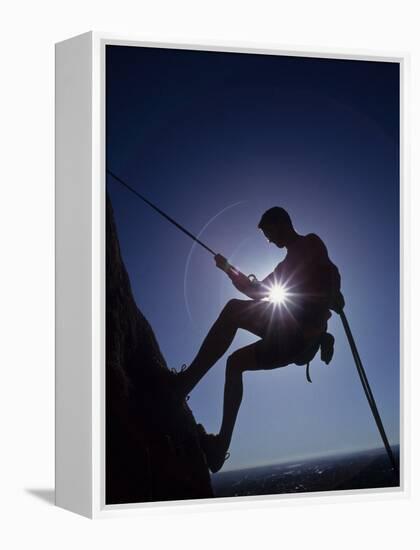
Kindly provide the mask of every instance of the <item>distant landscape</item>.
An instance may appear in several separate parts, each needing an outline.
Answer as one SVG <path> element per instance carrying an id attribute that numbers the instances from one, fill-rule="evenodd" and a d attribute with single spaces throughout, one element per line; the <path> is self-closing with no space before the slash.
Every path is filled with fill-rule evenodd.
<path id="1" fill-rule="evenodd" d="M 231 471 L 220 472 L 212 476 L 213 489 L 215 497 L 263 495 L 308 492 L 329 491 L 374 488 L 399 487 L 399 471 L 395 475 L 384 448 L 352 453 L 283 463 Z M 398 465 L 399 463 L 399 446 L 393 446 L 393 452 Z"/>

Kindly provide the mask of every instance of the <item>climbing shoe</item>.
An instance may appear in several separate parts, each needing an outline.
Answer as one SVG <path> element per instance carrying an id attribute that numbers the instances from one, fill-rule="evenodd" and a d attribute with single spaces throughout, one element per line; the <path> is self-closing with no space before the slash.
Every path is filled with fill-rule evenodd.
<path id="1" fill-rule="evenodd" d="M 176 370 L 175 368 L 170 369 L 171 377 L 171 382 L 172 390 L 180 400 L 186 399 L 184 400 L 189 401 L 190 396 L 185 393 L 182 382 L 183 374 L 187 369 L 187 365 L 183 364 L 180 370 Z"/>
<path id="2" fill-rule="evenodd" d="M 230 456 L 229 452 L 224 452 L 221 445 L 220 436 L 212 434 L 207 434 L 203 426 L 199 423 L 198 428 L 200 444 L 205 456 L 208 468 L 213 473 L 219 472 L 225 462 Z"/>

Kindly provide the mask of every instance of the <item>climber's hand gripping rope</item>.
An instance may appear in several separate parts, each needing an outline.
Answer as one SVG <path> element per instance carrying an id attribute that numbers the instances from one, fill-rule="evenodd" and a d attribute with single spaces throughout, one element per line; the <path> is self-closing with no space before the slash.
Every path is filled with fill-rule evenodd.
<path id="1" fill-rule="evenodd" d="M 214 257 L 216 264 L 216 266 L 227 274 L 234 284 L 239 290 L 249 287 L 250 284 L 254 284 L 258 281 L 256 277 L 253 273 L 247 276 L 230 264 L 226 258 L 220 254 L 216 254 Z"/>

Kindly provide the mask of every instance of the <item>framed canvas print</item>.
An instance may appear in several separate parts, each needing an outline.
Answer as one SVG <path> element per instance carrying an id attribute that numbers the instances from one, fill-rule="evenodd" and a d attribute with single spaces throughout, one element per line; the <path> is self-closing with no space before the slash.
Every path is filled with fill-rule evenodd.
<path id="1" fill-rule="evenodd" d="M 301 51 L 237 46 L 147 43 L 89 32 L 56 45 L 56 504 L 93 518 L 158 503 L 220 503 L 253 499 L 402 493 L 405 487 L 404 382 L 401 275 L 403 182 L 404 56 Z"/>

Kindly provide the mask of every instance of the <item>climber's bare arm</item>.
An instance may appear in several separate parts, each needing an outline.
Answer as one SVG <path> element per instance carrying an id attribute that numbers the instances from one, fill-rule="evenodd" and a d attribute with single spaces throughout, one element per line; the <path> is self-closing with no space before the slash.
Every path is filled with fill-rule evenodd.
<path id="1" fill-rule="evenodd" d="M 236 289 L 248 297 L 254 300 L 260 300 L 268 296 L 269 293 L 265 285 L 256 280 L 252 281 L 245 275 L 228 264 L 226 259 L 220 255 L 215 255 L 216 266 L 225 271 L 228 276 L 231 280 Z"/>
<path id="2" fill-rule="evenodd" d="M 268 296 L 268 292 L 259 281 L 255 281 L 251 282 L 250 279 L 241 273 L 233 272 L 227 272 L 228 275 L 236 289 L 238 290 L 246 296 L 254 300 L 260 300 Z"/>

